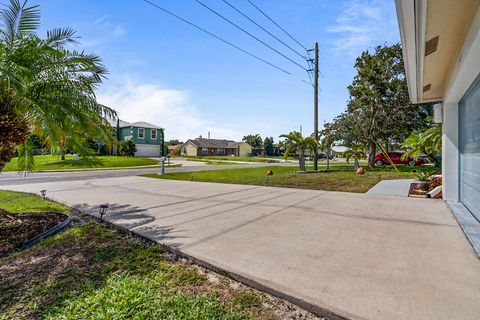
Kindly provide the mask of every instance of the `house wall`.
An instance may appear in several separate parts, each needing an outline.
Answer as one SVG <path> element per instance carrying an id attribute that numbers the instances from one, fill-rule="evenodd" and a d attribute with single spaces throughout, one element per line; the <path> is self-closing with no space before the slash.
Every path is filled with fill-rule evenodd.
<path id="1" fill-rule="evenodd" d="M 454 70 L 449 80 L 444 100 L 443 112 L 444 118 L 442 158 L 443 158 L 442 168 L 444 183 L 444 197 L 446 200 L 459 201 L 459 170 L 460 166 L 459 159 L 459 102 L 473 83 L 476 78 L 480 73 L 480 32 L 480 10 L 478 10 L 469 32 L 464 42 L 460 55 L 461 59 L 457 60 Z"/>
<path id="2" fill-rule="evenodd" d="M 252 147 L 247 143 L 243 143 L 239 145 L 239 156 L 242 157 L 246 157 L 251 155 L 252 151 Z"/>
<path id="3" fill-rule="evenodd" d="M 181 154 L 185 156 L 196 156 L 197 154 L 197 147 L 191 143 L 189 142 L 188 142 L 182 146 L 181 149 Z"/>

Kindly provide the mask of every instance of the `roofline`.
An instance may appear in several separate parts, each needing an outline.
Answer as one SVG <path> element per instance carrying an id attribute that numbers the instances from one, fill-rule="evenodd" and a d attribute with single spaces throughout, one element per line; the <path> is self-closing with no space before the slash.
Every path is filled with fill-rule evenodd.
<path id="1" fill-rule="evenodd" d="M 402 45 L 402 49 L 406 76 L 410 99 L 412 103 L 419 103 L 423 102 L 423 77 L 424 63 L 425 41 L 427 6 L 427 0 L 395 0 L 396 9 L 399 28 Z"/>

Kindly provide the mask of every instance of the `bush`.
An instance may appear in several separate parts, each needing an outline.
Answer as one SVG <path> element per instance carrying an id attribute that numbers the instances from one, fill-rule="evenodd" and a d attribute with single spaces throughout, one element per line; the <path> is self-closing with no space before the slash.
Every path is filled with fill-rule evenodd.
<path id="1" fill-rule="evenodd" d="M 122 151 L 122 155 L 129 157 L 133 157 L 134 156 L 136 151 L 137 151 L 135 143 L 131 140 L 125 140 L 120 142 L 120 150 Z"/>

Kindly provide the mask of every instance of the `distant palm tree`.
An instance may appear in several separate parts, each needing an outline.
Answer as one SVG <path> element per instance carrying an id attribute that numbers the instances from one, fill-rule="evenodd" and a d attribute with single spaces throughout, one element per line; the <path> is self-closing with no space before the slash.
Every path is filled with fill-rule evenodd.
<path id="1" fill-rule="evenodd" d="M 327 163 L 327 167 L 326 170 L 329 171 L 330 163 L 330 157 L 332 149 L 333 144 L 333 140 L 330 135 L 328 135 L 320 139 L 320 143 L 319 146 L 321 151 L 325 153 L 327 157 L 326 159 Z"/>
<path id="2" fill-rule="evenodd" d="M 313 154 L 318 148 L 318 144 L 316 140 L 312 137 L 302 137 L 301 133 L 297 132 L 292 133 L 279 135 L 282 137 L 287 138 L 290 142 L 285 151 L 284 156 L 286 160 L 291 152 L 299 152 L 299 166 L 301 171 L 306 171 L 305 160 L 305 155 L 306 151 L 310 151 L 310 154 Z"/>
<path id="3" fill-rule="evenodd" d="M 96 102 L 95 90 L 107 73 L 98 56 L 66 49 L 65 45 L 76 42 L 73 29 L 55 29 L 48 31 L 46 39 L 42 39 L 35 34 L 40 24 L 40 12 L 37 6 L 27 6 L 27 1 L 11 0 L 0 12 L 0 172 L 15 153 L 16 146 L 26 143 L 28 132 L 35 131 L 55 151 L 65 140 L 74 141 L 78 153 L 91 154 L 88 145 L 82 142 L 86 139 L 109 142 L 113 140 L 112 131 L 106 119 L 115 117 L 117 112 Z M 32 167 L 28 162 L 34 157 L 25 157 L 23 162 L 25 170 Z"/>
<path id="4" fill-rule="evenodd" d="M 359 144 L 360 145 L 356 145 L 343 153 L 345 156 L 348 164 L 351 158 L 354 158 L 354 170 L 356 170 L 360 167 L 359 164 L 359 160 L 361 159 L 365 159 L 367 156 L 363 145 Z"/>

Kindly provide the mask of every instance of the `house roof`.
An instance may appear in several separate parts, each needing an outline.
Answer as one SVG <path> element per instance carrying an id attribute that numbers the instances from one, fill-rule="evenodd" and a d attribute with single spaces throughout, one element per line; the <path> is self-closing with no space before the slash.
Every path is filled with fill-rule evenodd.
<path id="1" fill-rule="evenodd" d="M 198 147 L 207 148 L 235 148 L 244 143 L 246 142 L 238 142 L 230 140 L 216 139 L 210 139 L 202 138 L 198 137 L 200 138 L 192 139 L 191 139 L 186 142 L 190 142 L 193 144 Z"/>
<path id="2" fill-rule="evenodd" d="M 159 129 L 163 130 L 163 128 L 157 126 L 149 123 L 147 122 L 142 121 L 131 123 L 124 121 L 120 119 L 119 124 L 120 128 L 131 127 L 150 128 L 155 129 Z M 116 127 L 117 123 L 117 119 L 108 119 L 109 122 L 112 127 Z"/>

